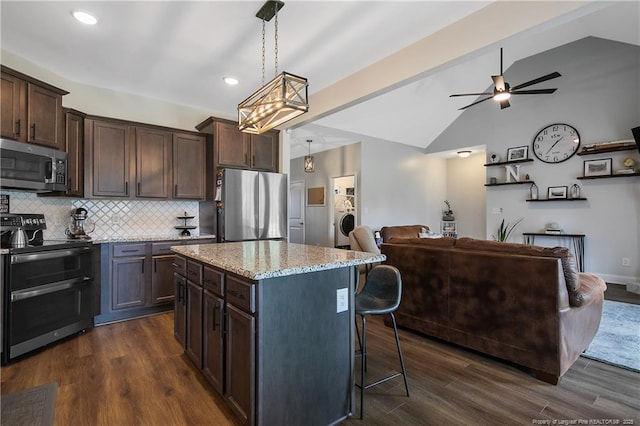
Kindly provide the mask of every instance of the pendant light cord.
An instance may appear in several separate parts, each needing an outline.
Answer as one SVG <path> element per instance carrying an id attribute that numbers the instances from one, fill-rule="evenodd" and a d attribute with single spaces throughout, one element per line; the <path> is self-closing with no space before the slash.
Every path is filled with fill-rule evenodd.
<path id="1" fill-rule="evenodd" d="M 266 23 L 264 19 L 262 19 L 262 86 L 264 86 L 265 82 L 265 27 Z"/>
<path id="2" fill-rule="evenodd" d="M 275 30 L 275 72 L 274 76 L 277 76 L 278 72 L 278 9 L 276 5 L 275 7 L 275 24 L 274 22 Z"/>

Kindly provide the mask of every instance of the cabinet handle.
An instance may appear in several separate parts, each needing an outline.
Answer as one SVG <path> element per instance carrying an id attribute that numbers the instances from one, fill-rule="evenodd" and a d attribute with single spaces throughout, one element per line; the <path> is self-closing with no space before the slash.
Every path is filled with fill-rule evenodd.
<path id="1" fill-rule="evenodd" d="M 255 167 L 256 159 L 255 160 L 255 155 L 253 155 L 252 158 L 252 167 Z"/>
<path id="2" fill-rule="evenodd" d="M 141 273 L 144 274 L 145 272 L 145 262 L 143 259 L 141 262 L 142 269 Z"/>
<path id="3" fill-rule="evenodd" d="M 174 189 L 174 197 L 177 197 L 178 193 L 178 184 L 175 184 Z"/>
<path id="4" fill-rule="evenodd" d="M 125 195 L 128 196 L 129 194 L 129 184 L 127 180 L 125 183 Z"/>
<path id="5" fill-rule="evenodd" d="M 154 262 L 153 269 L 154 269 L 153 272 L 156 273 L 157 273 L 157 259 L 153 259 L 153 264 Z"/>
<path id="6" fill-rule="evenodd" d="M 139 196 L 140 196 L 141 189 L 141 185 L 140 182 L 137 182 L 137 191 L 136 195 Z"/>
<path id="7" fill-rule="evenodd" d="M 20 135 L 20 131 L 21 125 L 20 127 L 21 121 L 19 118 L 15 123 L 15 129 L 14 133 L 17 137 L 18 136 Z"/>
<path id="8" fill-rule="evenodd" d="M 248 156 L 245 152 L 244 159 L 245 164 L 249 163 L 248 162 Z"/>
<path id="9" fill-rule="evenodd" d="M 178 289 L 178 302 L 180 302 L 184 300 L 183 284 L 179 284 Z"/>
<path id="10" fill-rule="evenodd" d="M 34 140 L 35 140 L 36 126 L 35 122 L 34 125 L 33 123 L 31 127 L 32 129 L 32 134 L 31 139 Z"/>
<path id="11" fill-rule="evenodd" d="M 120 251 L 122 252 L 120 253 L 134 253 L 138 252 L 138 249 L 125 249 Z"/>
<path id="12" fill-rule="evenodd" d="M 212 311 L 212 330 L 216 330 L 216 317 L 217 303 L 214 303 Z"/>

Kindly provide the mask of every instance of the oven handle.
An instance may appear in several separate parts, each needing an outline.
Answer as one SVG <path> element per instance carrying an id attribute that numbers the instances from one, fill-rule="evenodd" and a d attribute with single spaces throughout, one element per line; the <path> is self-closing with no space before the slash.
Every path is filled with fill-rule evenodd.
<path id="1" fill-rule="evenodd" d="M 60 291 L 71 288 L 79 284 L 83 284 L 91 280 L 91 277 L 85 277 L 72 279 L 44 285 L 29 289 L 25 289 L 11 292 L 11 302 L 14 302 L 43 295 Z"/>
<path id="2" fill-rule="evenodd" d="M 90 247 L 82 247 L 80 248 L 69 249 L 59 250 L 53 250 L 45 252 L 40 252 L 25 254 L 16 254 L 11 256 L 11 264 L 25 263 L 28 262 L 46 260 L 70 256 L 79 255 L 91 251 Z"/>

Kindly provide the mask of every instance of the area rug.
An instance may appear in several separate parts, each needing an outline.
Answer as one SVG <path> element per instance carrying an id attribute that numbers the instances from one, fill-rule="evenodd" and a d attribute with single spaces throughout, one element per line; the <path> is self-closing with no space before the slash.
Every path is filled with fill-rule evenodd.
<path id="1" fill-rule="evenodd" d="M 605 300 L 601 322 L 599 329 L 591 344 L 582 356 L 609 364 L 635 371 L 640 372 L 640 305 L 636 305 L 627 303 Z"/>
<path id="2" fill-rule="evenodd" d="M 13 426 L 53 426 L 55 407 L 57 384 L 55 383 L 48 384 L 36 387 L 1 396 L 0 421 L 0 425 Z"/>

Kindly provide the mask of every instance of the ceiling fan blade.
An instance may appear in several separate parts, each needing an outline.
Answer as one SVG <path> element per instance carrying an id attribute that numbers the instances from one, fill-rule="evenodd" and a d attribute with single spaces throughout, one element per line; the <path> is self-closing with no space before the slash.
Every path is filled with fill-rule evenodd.
<path id="1" fill-rule="evenodd" d="M 503 75 L 500 75 L 496 76 L 491 76 L 492 79 L 494 83 L 495 87 L 497 91 L 504 91 L 505 89 L 505 84 Z"/>
<path id="2" fill-rule="evenodd" d="M 504 109 L 510 107 L 510 103 L 509 103 L 508 99 L 506 99 L 502 101 L 499 101 L 500 107 L 502 109 Z"/>
<path id="3" fill-rule="evenodd" d="M 471 93 L 459 94 L 455 94 L 449 95 L 449 97 L 453 97 L 470 96 L 478 96 L 489 95 L 493 95 L 493 93 L 487 92 L 483 93 Z"/>
<path id="4" fill-rule="evenodd" d="M 546 81 L 556 78 L 561 76 L 561 74 L 557 72 L 552 73 L 538 78 L 518 85 L 511 88 L 512 91 L 515 90 L 526 87 Z"/>
<path id="5" fill-rule="evenodd" d="M 513 91 L 512 89 L 511 93 L 512 95 L 529 94 L 550 94 L 554 93 L 557 89 L 558 88 L 553 88 L 549 89 L 539 89 L 525 90 Z"/>
<path id="6" fill-rule="evenodd" d="M 465 106 L 461 108 L 459 108 L 459 110 L 463 110 L 480 103 L 493 98 L 493 96 L 489 96 L 489 97 L 484 98 L 475 102 Z"/>

